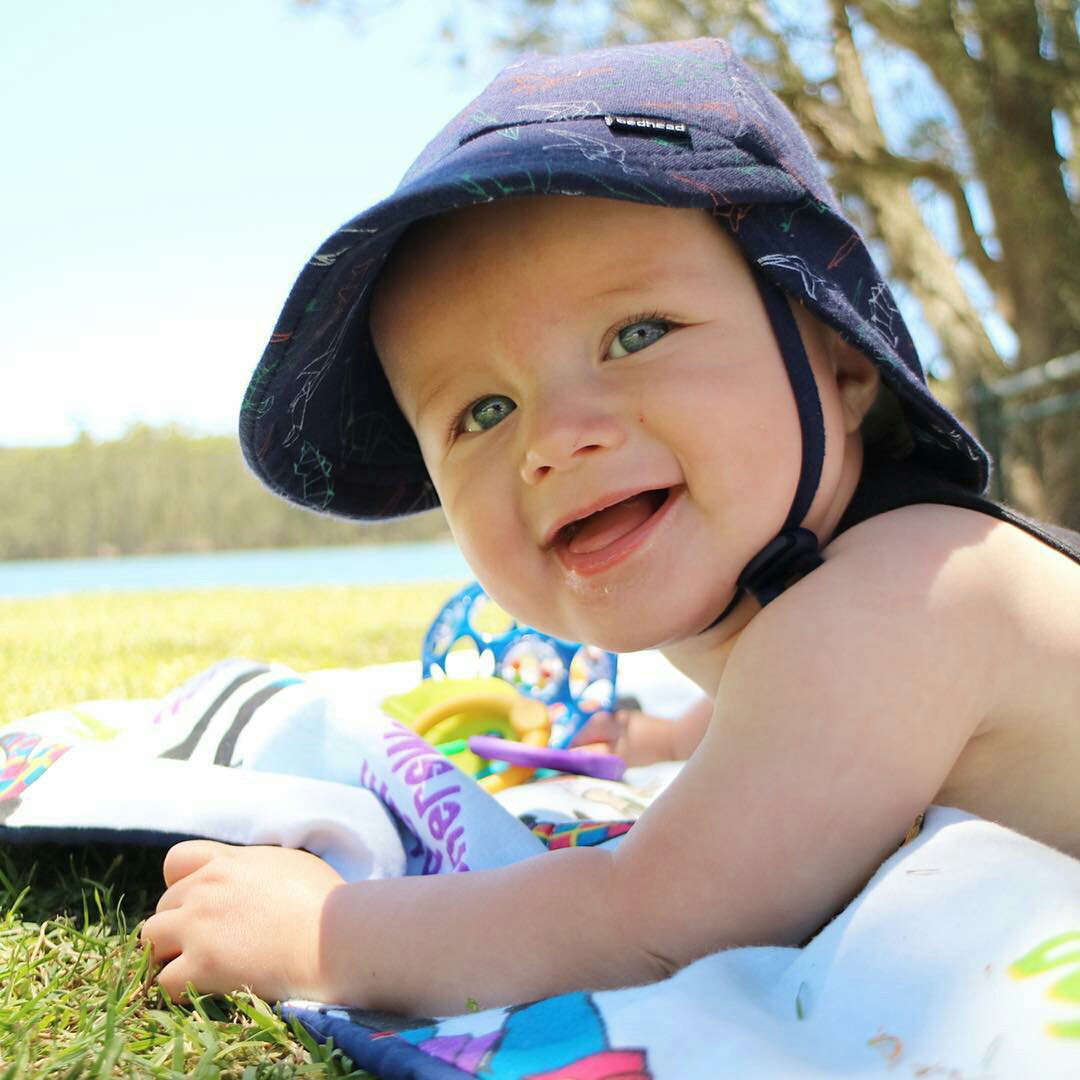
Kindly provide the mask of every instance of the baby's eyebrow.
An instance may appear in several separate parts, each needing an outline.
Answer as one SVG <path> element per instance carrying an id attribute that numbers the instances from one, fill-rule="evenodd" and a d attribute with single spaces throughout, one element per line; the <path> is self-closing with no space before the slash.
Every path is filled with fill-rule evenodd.
<path id="1" fill-rule="evenodd" d="M 584 290 L 581 295 L 581 300 L 586 303 L 609 303 L 621 300 L 631 303 L 653 296 L 662 287 L 669 291 L 694 284 L 701 276 L 697 267 L 668 266 L 662 270 L 647 261 L 634 267 L 621 266 L 613 269 L 611 276 L 616 278 L 616 283 L 593 290 Z"/>
<path id="2" fill-rule="evenodd" d="M 585 302 L 618 300 L 624 297 L 628 300 L 640 297 L 655 290 L 655 284 L 649 280 L 637 280 L 632 283 L 622 283 L 605 288 L 600 288 L 595 291 L 590 291 L 583 294 L 582 298 Z"/>

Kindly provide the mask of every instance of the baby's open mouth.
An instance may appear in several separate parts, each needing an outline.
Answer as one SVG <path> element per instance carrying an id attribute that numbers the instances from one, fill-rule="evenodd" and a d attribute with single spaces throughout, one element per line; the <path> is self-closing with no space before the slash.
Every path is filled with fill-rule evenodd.
<path id="1" fill-rule="evenodd" d="M 601 550 L 637 529 L 656 513 L 667 500 L 671 489 L 664 488 L 643 491 L 563 526 L 555 535 L 554 545 L 563 547 L 572 554 L 586 554 Z"/>

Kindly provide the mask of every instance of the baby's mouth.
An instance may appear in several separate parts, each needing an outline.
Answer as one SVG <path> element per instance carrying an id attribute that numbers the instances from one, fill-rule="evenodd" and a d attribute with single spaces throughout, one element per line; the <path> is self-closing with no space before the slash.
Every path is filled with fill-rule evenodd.
<path id="1" fill-rule="evenodd" d="M 554 537 L 553 546 L 560 547 L 575 555 L 588 554 L 599 551 L 611 545 L 641 526 L 663 506 L 671 491 L 668 487 L 644 491 L 571 522 L 560 529 Z"/>

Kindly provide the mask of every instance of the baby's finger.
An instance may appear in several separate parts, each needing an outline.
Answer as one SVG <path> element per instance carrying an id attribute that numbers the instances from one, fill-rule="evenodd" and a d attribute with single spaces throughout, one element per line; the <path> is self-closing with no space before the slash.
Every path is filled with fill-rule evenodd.
<path id="1" fill-rule="evenodd" d="M 166 855 L 163 866 L 164 879 L 167 886 L 171 886 L 176 882 L 190 874 L 230 847 L 231 846 L 219 842 L 206 840 L 191 840 L 181 842 L 173 846 Z"/>
<path id="2" fill-rule="evenodd" d="M 176 920 L 167 913 L 159 911 L 146 920 L 139 934 L 141 943 L 150 945 L 154 965 L 166 965 L 177 956 L 181 950 Z"/>
<path id="3" fill-rule="evenodd" d="M 155 907 L 155 913 L 160 914 L 164 912 L 174 910 L 180 907 L 183 901 L 182 896 L 184 890 L 181 882 L 177 882 L 175 885 L 168 887 L 160 897 Z"/>
<path id="4" fill-rule="evenodd" d="M 620 726 L 614 714 L 607 712 L 596 712 L 577 733 L 571 741 L 570 746 L 579 746 L 592 743 L 613 743 L 618 736 L 620 730 Z"/>
<path id="5" fill-rule="evenodd" d="M 180 1004 L 188 1004 L 190 1000 L 187 991 L 188 984 L 192 981 L 185 965 L 183 955 L 179 955 L 160 970 L 155 980 L 173 1003 Z"/>

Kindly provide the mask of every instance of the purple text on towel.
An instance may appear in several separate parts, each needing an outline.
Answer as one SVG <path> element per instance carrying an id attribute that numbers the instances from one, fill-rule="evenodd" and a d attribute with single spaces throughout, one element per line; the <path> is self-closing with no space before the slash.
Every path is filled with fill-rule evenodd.
<path id="1" fill-rule="evenodd" d="M 448 776 L 448 782 L 428 784 L 447 773 L 460 779 L 460 774 L 448 759 L 428 743 L 402 725 L 394 724 L 383 735 L 390 774 L 405 785 L 405 793 L 419 823 L 392 797 L 385 770 L 374 769 L 367 760 L 362 764 L 360 784 L 375 793 L 388 807 L 423 843 L 426 853 L 423 874 L 440 873 L 445 859 L 449 871 L 463 872 L 469 869 L 465 859 L 467 846 L 464 839 L 464 826 L 455 823 L 461 812 L 461 803 L 450 797 L 461 792 L 461 785 Z"/>

